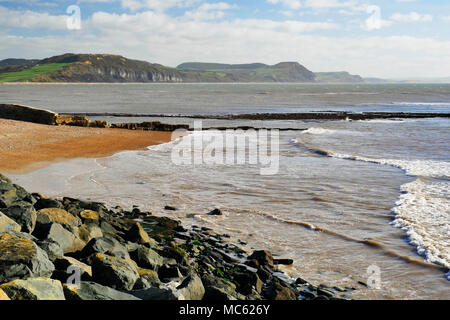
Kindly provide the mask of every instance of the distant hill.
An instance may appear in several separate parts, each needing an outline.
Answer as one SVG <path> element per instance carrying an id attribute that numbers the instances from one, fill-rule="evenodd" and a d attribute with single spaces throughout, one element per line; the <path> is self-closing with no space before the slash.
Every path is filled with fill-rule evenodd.
<path id="1" fill-rule="evenodd" d="M 35 63 L 39 61 L 40 60 L 36 60 L 18 59 L 6 59 L 4 60 L 0 60 L 0 68 L 7 67 L 13 67 L 26 65 Z"/>
<path id="2" fill-rule="evenodd" d="M 183 81 L 180 74 L 177 70 L 157 64 L 152 64 L 148 62 L 128 59 L 118 55 L 96 54 L 66 54 L 41 60 L 36 63 L 23 67 L 12 72 L 10 70 L 0 69 L 0 82 L 28 81 L 33 82 L 179 82 Z"/>
<path id="3" fill-rule="evenodd" d="M 268 65 L 260 63 L 246 64 L 231 64 L 209 63 L 192 62 L 180 64 L 177 68 L 182 74 L 184 80 L 190 82 L 315 82 L 315 74 L 303 66 L 296 62 L 284 62 L 274 65 Z"/>
<path id="4" fill-rule="evenodd" d="M 344 71 L 342 72 L 317 72 L 315 73 L 317 82 L 328 83 L 360 83 L 364 82 L 364 80 L 361 76 L 357 75 L 352 75 L 349 73 Z"/>

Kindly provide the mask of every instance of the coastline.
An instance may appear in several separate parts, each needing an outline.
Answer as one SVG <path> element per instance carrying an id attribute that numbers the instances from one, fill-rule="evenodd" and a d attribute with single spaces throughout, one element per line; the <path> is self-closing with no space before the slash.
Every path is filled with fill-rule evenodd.
<path id="1" fill-rule="evenodd" d="M 51 163 L 74 158 L 96 158 L 109 156 L 120 151 L 145 149 L 146 147 L 171 141 L 171 132 L 112 129 L 108 128 L 92 128 L 61 126 L 52 126 L 12 120 L 0 119 L 0 172 L 14 174 L 26 173 L 46 166 Z"/>

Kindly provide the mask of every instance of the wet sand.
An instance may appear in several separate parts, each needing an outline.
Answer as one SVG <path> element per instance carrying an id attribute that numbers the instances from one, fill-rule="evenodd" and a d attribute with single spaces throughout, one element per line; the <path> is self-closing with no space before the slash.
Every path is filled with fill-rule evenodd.
<path id="1" fill-rule="evenodd" d="M 111 155 L 119 151 L 144 149 L 149 146 L 169 142 L 171 138 L 171 132 L 147 131 L 137 131 L 118 129 L 89 128 L 62 126 L 50 126 L 18 121 L 0 119 L 0 172 L 14 174 L 26 173 L 46 166 L 51 163 L 72 158 L 97 158 Z"/>

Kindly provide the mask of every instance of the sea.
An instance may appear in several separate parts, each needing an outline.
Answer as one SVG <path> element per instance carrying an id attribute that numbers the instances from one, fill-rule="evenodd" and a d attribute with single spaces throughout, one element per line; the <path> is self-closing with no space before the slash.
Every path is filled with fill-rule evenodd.
<path id="1" fill-rule="evenodd" d="M 231 241 L 244 243 L 246 250 L 268 249 L 277 257 L 294 259 L 294 265 L 282 268 L 294 277 L 301 277 L 315 284 L 355 288 L 350 297 L 357 299 L 450 299 L 450 118 L 366 120 L 362 121 L 286 120 L 216 120 L 214 116 L 231 114 L 321 112 L 332 111 L 367 112 L 450 113 L 450 84 L 232 84 L 0 84 L 0 103 L 18 103 L 60 112 L 92 112 L 105 114 L 91 119 L 104 119 L 111 123 L 153 121 L 177 124 L 199 125 L 199 120 L 190 117 L 201 114 L 203 128 L 248 126 L 268 129 L 278 140 L 277 148 L 270 149 L 277 158 L 277 172 L 269 175 L 261 174 L 261 164 L 236 161 L 254 151 L 250 146 L 231 163 L 192 162 L 176 163 L 173 149 L 195 137 L 204 142 L 221 135 L 234 137 L 249 134 L 245 131 L 197 131 L 168 143 L 136 151 L 124 151 L 108 157 L 95 159 L 75 159 L 57 162 L 44 168 L 23 175 L 9 175 L 14 181 L 31 191 L 58 197 L 67 196 L 99 201 L 129 209 L 134 205 L 153 214 L 173 217 L 188 225 L 204 226 L 229 235 Z M 193 143 L 192 153 L 204 153 L 204 145 Z M 215 207 L 224 213 L 220 216 L 207 215 Z M 132 114 L 136 117 L 112 117 L 110 113 Z M 232 148 L 222 148 L 218 154 L 225 157 Z M 166 205 L 177 207 L 178 211 L 164 211 Z"/>

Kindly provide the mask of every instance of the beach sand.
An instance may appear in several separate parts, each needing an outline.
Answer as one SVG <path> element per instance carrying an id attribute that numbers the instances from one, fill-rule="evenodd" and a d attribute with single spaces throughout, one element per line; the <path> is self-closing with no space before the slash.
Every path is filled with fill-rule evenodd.
<path id="1" fill-rule="evenodd" d="M 171 132 L 145 131 L 136 131 L 121 129 L 90 128 L 63 126 L 50 126 L 18 121 L 0 119 L 0 173 L 20 174 L 29 172 L 46 166 L 51 163 L 72 158 L 98 158 L 108 156 L 123 150 L 135 150 L 144 149 L 149 146 L 164 143 L 171 141 Z"/>

